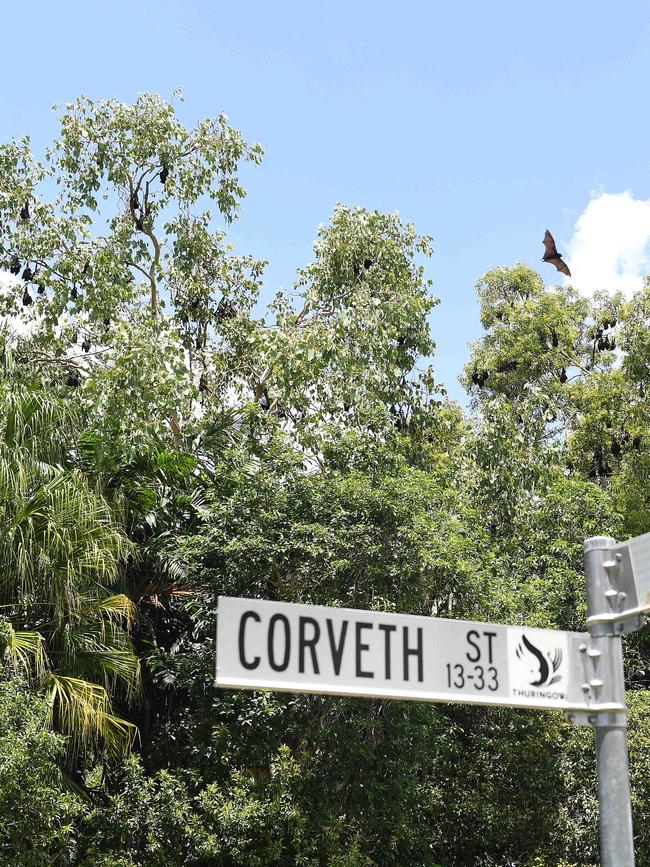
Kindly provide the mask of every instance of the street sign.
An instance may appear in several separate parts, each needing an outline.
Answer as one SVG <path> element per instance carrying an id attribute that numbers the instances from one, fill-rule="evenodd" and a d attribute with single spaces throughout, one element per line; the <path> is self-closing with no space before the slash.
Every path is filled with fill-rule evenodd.
<path id="1" fill-rule="evenodd" d="M 589 712 L 606 707 L 598 702 L 598 680 L 591 667 L 600 654 L 592 648 L 589 634 L 357 610 L 226 597 L 219 597 L 218 608 L 216 686 L 442 702 L 453 702 Z M 625 709 L 624 704 L 617 704 L 606 709 Z"/>
<path id="2" fill-rule="evenodd" d="M 608 556 L 603 565 L 603 573 L 596 579 L 594 609 L 587 622 L 588 626 L 599 624 L 616 624 L 618 632 L 635 631 L 642 627 L 642 615 L 650 609 L 650 532 L 619 543 L 612 543 L 608 549 Z"/>

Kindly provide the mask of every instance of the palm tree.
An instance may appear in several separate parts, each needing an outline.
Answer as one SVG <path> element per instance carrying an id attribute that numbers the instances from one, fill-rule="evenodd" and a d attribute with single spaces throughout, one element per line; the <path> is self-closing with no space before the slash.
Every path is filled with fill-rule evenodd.
<path id="1" fill-rule="evenodd" d="M 134 617 L 134 604 L 119 590 L 124 563 L 133 550 L 110 504 L 74 465 L 74 441 L 80 428 L 78 415 L 69 401 L 24 388 L 10 388 L 5 382 L 0 393 L 0 571 L 0 662 L 5 659 L 5 674 L 28 668 L 33 681 L 49 698 L 52 724 L 70 736 L 72 753 L 96 744 L 116 753 L 129 747 L 136 733 L 135 725 L 113 714 L 111 698 L 118 697 L 127 703 L 137 696 L 140 686 L 140 665 L 129 634 Z"/>

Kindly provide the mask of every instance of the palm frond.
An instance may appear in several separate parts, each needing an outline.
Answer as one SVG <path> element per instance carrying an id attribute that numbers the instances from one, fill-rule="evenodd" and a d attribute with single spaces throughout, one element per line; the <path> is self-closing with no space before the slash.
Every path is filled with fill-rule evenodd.
<path id="1" fill-rule="evenodd" d="M 24 388 L 11 388 L 3 396 L 2 415 L 0 421 L 0 436 L 10 449 L 25 449 L 34 457 L 51 464 L 62 463 L 72 437 L 71 432 L 78 430 L 78 410 L 72 402 L 61 400 L 51 395 Z M 70 432 L 66 438 L 65 432 Z"/>
<path id="2" fill-rule="evenodd" d="M 115 754 L 129 748 L 137 732 L 135 725 L 113 714 L 109 691 L 116 690 L 130 701 L 140 692 L 140 665 L 129 634 L 135 618 L 135 605 L 119 591 L 124 564 L 134 551 L 115 508 L 83 472 L 72 468 L 84 451 L 84 444 L 77 446 L 81 421 L 75 403 L 41 391 L 1 384 L 0 408 L 0 538 L 0 611 L 22 612 L 21 619 L 35 613 L 36 620 L 29 620 L 32 631 L 17 631 L 8 620 L 0 618 L 0 658 L 15 671 L 23 670 L 43 684 L 49 697 L 51 722 L 70 737 L 73 751 L 102 744 Z"/>
<path id="3" fill-rule="evenodd" d="M 14 672 L 21 671 L 28 676 L 42 677 L 46 667 L 47 660 L 44 648 L 44 640 L 42 635 L 35 631 L 16 631 L 8 620 L 2 618 L 0 625 L 0 663 L 3 657 L 10 659 Z"/>
<path id="4" fill-rule="evenodd" d="M 112 755 L 119 756 L 129 751 L 137 735 L 137 727 L 132 723 L 113 714 L 108 694 L 104 687 L 76 677 L 68 677 L 50 671 L 44 679 L 50 710 L 50 722 L 70 737 L 73 752 L 101 741 Z"/>
<path id="5" fill-rule="evenodd" d="M 60 619 L 77 604 L 76 596 L 100 582 L 104 585 L 115 585 L 119 579 L 121 566 L 133 548 L 115 518 L 107 501 L 90 488 L 79 474 L 58 467 L 47 479 L 25 452 L 8 457 L 0 448 L 0 515 L 7 530 L 0 538 L 0 601 L 18 602 L 28 598 L 48 598 Z"/>
<path id="6" fill-rule="evenodd" d="M 129 702 L 139 693 L 141 686 L 141 670 L 139 658 L 135 652 L 130 636 L 119 624 L 111 621 L 98 620 L 93 622 L 80 624 L 70 624 L 62 632 L 61 653 L 58 659 L 58 670 L 64 673 L 69 671 L 94 681 L 103 681 L 105 688 L 111 692 L 118 686 L 123 689 L 126 698 Z"/>
<path id="7" fill-rule="evenodd" d="M 137 608 L 134 602 L 124 594 L 115 594 L 113 595 L 84 601 L 77 610 L 77 616 L 80 621 L 93 619 L 99 617 L 123 623 L 126 629 L 131 629 L 137 617 Z"/>

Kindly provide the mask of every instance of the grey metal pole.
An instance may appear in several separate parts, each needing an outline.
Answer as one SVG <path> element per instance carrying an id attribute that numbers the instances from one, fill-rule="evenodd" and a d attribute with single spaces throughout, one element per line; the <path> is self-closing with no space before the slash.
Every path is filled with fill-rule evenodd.
<path id="1" fill-rule="evenodd" d="M 595 729 L 599 787 L 601 867 L 634 867 L 634 854 L 627 739 L 627 715 L 619 711 L 597 711 L 590 720 Z M 590 623 L 589 630 L 599 651 L 597 662 L 599 672 L 603 675 L 602 682 L 596 677 L 591 684 L 603 693 L 597 699 L 603 703 L 615 701 L 625 703 L 625 693 L 621 631 L 620 625 L 615 623 Z M 616 541 L 608 537 L 593 537 L 584 542 L 588 611 L 589 617 L 611 611 L 610 600 L 612 593 L 608 575 L 614 566 L 610 549 Z"/>

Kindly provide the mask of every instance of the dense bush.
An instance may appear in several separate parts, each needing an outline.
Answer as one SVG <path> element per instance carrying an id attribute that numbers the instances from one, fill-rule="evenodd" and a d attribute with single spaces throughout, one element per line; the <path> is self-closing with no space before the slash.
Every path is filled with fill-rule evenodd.
<path id="1" fill-rule="evenodd" d="M 83 811 L 83 801 L 64 784 L 60 764 L 65 752 L 64 738 L 47 729 L 48 708 L 44 700 L 30 692 L 21 680 L 15 678 L 9 681 L 0 679 L 0 864 L 16 867 L 39 867 L 45 865 L 70 863 L 75 851 L 76 823 Z"/>

